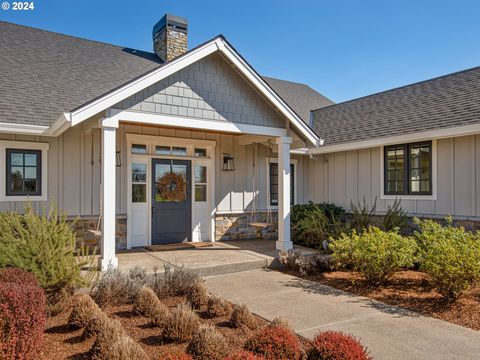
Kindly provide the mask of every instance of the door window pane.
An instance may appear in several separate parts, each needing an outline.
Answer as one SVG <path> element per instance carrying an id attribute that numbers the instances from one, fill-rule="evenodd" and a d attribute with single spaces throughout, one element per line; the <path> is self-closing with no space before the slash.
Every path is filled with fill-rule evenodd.
<path id="1" fill-rule="evenodd" d="M 207 181 L 207 167 L 205 166 L 197 166 L 199 165 L 195 166 L 195 182 L 198 183 L 206 183 Z"/>
<path id="2" fill-rule="evenodd" d="M 135 203 L 145 203 L 146 201 L 146 184 L 132 184 L 132 202 Z"/>
<path id="3" fill-rule="evenodd" d="M 132 182 L 146 182 L 146 164 L 137 163 L 133 163 L 132 166 Z"/>
<path id="4" fill-rule="evenodd" d="M 207 155 L 207 150 L 203 148 L 195 148 L 195 157 L 206 157 Z"/>
<path id="5" fill-rule="evenodd" d="M 131 152 L 135 154 L 147 154 L 147 146 L 143 144 L 132 144 Z"/>
<path id="6" fill-rule="evenodd" d="M 182 156 L 186 156 L 187 155 L 187 151 L 185 147 L 172 147 L 172 155 Z"/>
<path id="7" fill-rule="evenodd" d="M 198 202 L 202 202 L 207 201 L 207 185 L 200 184 L 196 184 L 198 185 L 195 185 L 195 201 Z"/>
<path id="8" fill-rule="evenodd" d="M 156 153 L 158 155 L 171 155 L 171 148 L 168 146 L 156 146 L 155 154 Z"/>
<path id="9" fill-rule="evenodd" d="M 184 201 L 187 197 L 188 186 L 187 181 L 187 165 L 173 164 L 175 165 L 165 164 L 155 164 L 155 179 L 156 183 L 155 190 L 155 202 L 179 202 Z M 175 199 L 169 198 L 169 193 L 176 192 Z M 180 176 L 180 179 L 176 178 L 172 174 Z"/>

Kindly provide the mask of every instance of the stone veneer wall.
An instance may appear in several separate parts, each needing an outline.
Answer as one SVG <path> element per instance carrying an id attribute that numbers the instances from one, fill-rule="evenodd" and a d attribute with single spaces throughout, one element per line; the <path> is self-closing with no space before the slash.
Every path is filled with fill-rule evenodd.
<path id="1" fill-rule="evenodd" d="M 154 40 L 154 50 L 157 55 L 165 62 L 170 61 L 186 52 L 188 49 L 187 37 L 187 33 L 182 32 L 173 30 L 167 26 L 166 28 L 159 32 L 156 36 Z"/>
<path id="2" fill-rule="evenodd" d="M 257 212 L 257 214 L 252 217 L 250 213 L 234 214 L 217 214 L 215 220 L 215 241 L 250 239 L 256 238 L 277 239 L 278 237 L 278 215 L 275 211 L 271 213 L 271 225 L 265 228 L 254 227 L 249 225 L 252 222 L 267 222 L 267 212 Z"/>
<path id="3" fill-rule="evenodd" d="M 76 236 L 77 244 L 87 246 L 91 248 L 96 247 L 98 252 L 100 249 L 100 238 L 88 230 L 96 230 L 98 219 L 98 217 L 82 217 L 71 222 L 75 222 L 74 229 Z M 127 220 L 126 216 L 117 216 L 116 223 L 116 250 L 123 250 L 127 248 Z"/>

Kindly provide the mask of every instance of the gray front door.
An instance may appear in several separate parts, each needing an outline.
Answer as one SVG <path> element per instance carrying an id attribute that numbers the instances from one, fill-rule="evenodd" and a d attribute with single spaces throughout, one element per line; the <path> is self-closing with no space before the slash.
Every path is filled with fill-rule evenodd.
<path id="1" fill-rule="evenodd" d="M 153 177 L 152 198 L 152 244 L 158 244 L 175 243 L 191 241 L 191 160 L 152 159 L 152 173 Z"/>

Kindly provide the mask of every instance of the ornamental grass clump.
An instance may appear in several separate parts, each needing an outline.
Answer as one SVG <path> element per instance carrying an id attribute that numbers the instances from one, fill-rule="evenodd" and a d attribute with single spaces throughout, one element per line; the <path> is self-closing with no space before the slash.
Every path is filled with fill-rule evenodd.
<path id="1" fill-rule="evenodd" d="M 271 328 L 271 326 L 263 329 L 248 340 L 245 344 L 244 348 L 249 351 L 262 357 L 267 360 L 299 360 L 302 356 L 302 348 L 296 336 L 289 330 L 278 327 Z"/>
<path id="2" fill-rule="evenodd" d="M 130 359 L 147 360 L 149 358 L 144 351 L 141 346 L 134 341 L 127 335 L 123 329 L 124 328 L 113 320 L 109 325 L 104 328 L 98 333 L 94 343 L 90 351 L 91 358 L 97 360 L 132 360 Z"/>
<path id="3" fill-rule="evenodd" d="M 157 327 L 163 328 L 168 320 L 169 318 L 170 312 L 168 307 L 164 304 L 160 302 L 153 308 L 151 310 L 148 315 L 152 324 L 153 325 Z"/>
<path id="4" fill-rule="evenodd" d="M 396 230 L 385 232 L 376 227 L 371 226 L 360 233 L 354 231 L 349 235 L 344 234 L 338 239 L 332 242 L 329 247 L 332 252 L 332 259 L 338 267 L 352 268 L 356 271 L 360 271 L 369 283 L 375 285 L 379 285 L 385 282 L 392 276 L 394 272 L 402 268 L 412 267 L 416 261 L 417 247 L 415 240 L 409 237 L 404 237 L 398 234 Z"/>
<path id="5" fill-rule="evenodd" d="M 165 265 L 164 269 L 163 278 L 160 282 L 161 286 L 156 289 L 157 295 L 160 293 L 170 295 L 180 295 L 178 296 L 186 295 L 189 289 L 193 286 L 200 281 L 200 277 L 196 273 L 189 269 L 185 269 L 183 265 Z"/>
<path id="6" fill-rule="evenodd" d="M 228 354 L 229 348 L 228 343 L 222 334 L 213 327 L 211 326 L 201 326 L 194 334 L 191 341 L 187 347 L 186 352 L 196 360 L 221 360 Z"/>
<path id="7" fill-rule="evenodd" d="M 370 360 L 372 359 L 367 351 L 358 340 L 351 336 L 337 331 L 329 331 L 317 334 L 313 341 L 312 348 L 308 351 L 307 358 L 309 360 Z"/>
<path id="8" fill-rule="evenodd" d="M 226 300 L 218 296 L 211 296 L 208 301 L 207 306 L 207 315 L 211 318 L 226 316 L 231 313 L 231 304 Z"/>
<path id="9" fill-rule="evenodd" d="M 167 320 L 163 328 L 163 337 L 169 340 L 180 342 L 184 342 L 191 339 L 195 331 L 199 328 L 200 324 L 199 318 L 196 313 L 192 310 L 190 306 L 182 303 L 172 310 L 171 310 Z"/>
<path id="10" fill-rule="evenodd" d="M 34 284 L 34 280 L 27 274 L 22 274 L 17 270 L 13 272 L 17 275 L 11 282 L 0 281 L 0 359 L 20 359 L 25 360 L 36 359 L 43 346 L 43 336 L 46 320 L 46 297 L 43 289 Z"/>
<path id="11" fill-rule="evenodd" d="M 243 328 L 256 329 L 258 325 L 257 321 L 248 308 L 245 304 L 240 305 L 236 305 L 233 310 L 231 315 L 230 322 L 231 327 L 236 328 Z"/>
<path id="12" fill-rule="evenodd" d="M 99 306 L 114 305 L 121 305 L 133 303 L 140 289 L 147 281 L 147 276 L 144 270 L 137 266 L 126 273 L 112 267 L 108 268 L 101 278 L 94 284 L 92 292 L 92 297 Z"/>
<path id="13" fill-rule="evenodd" d="M 187 301 L 191 304 L 192 308 L 197 309 L 201 308 L 202 306 L 206 305 L 209 299 L 209 295 L 207 289 L 204 284 L 200 279 L 190 286 L 186 292 L 185 296 Z"/>
<path id="14" fill-rule="evenodd" d="M 268 326 L 272 328 L 280 327 L 293 332 L 293 328 L 290 322 L 285 318 L 281 316 L 277 316 L 272 320 Z"/>
<path id="15" fill-rule="evenodd" d="M 119 331 L 124 331 L 121 323 L 117 320 L 109 318 L 107 314 L 102 311 L 98 311 L 84 329 L 82 336 L 85 339 L 95 336 L 100 333 L 108 331 L 108 329 L 113 328 L 117 329 Z"/>
<path id="16" fill-rule="evenodd" d="M 142 286 L 138 292 L 134 300 L 133 309 L 137 314 L 149 316 L 152 312 L 157 306 L 159 304 L 161 304 L 160 301 L 155 293 L 150 287 Z"/>
<path id="17" fill-rule="evenodd" d="M 447 218 L 447 225 L 444 226 L 432 220 L 424 220 L 414 219 L 420 230 L 414 233 L 419 245 L 420 251 L 420 269 L 430 275 L 432 283 L 439 292 L 448 301 L 455 301 L 472 285 L 480 281 L 480 232 L 473 233 L 467 231 L 462 227 L 456 227 L 452 226 L 451 218 Z"/>
<path id="18" fill-rule="evenodd" d="M 69 317 L 68 322 L 70 325 L 79 328 L 83 328 L 88 325 L 91 320 L 101 312 L 100 308 L 98 306 L 88 294 L 81 294 L 76 296 L 73 302 L 72 310 Z"/>

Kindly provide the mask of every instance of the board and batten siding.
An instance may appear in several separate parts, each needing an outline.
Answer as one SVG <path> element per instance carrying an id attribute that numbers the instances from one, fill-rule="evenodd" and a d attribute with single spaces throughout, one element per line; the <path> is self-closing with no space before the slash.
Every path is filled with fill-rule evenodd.
<path id="1" fill-rule="evenodd" d="M 34 209 L 39 210 L 52 204 L 56 204 L 70 216 L 98 216 L 100 207 L 101 155 L 101 131 L 91 127 L 96 125 L 96 120 L 92 120 L 70 129 L 57 138 L 35 136 L 0 134 L 0 140 L 7 140 L 49 143 L 47 176 L 48 202 L 33 201 Z M 183 130 L 121 124 L 117 132 L 117 151 L 120 151 L 121 166 L 116 168 L 117 189 L 116 212 L 120 215 L 127 215 L 127 150 L 126 137 L 127 133 L 173 137 L 212 140 L 216 142 L 215 184 L 217 212 L 240 212 L 251 209 L 254 194 L 252 181 L 254 172 L 253 161 L 253 145 L 239 145 L 239 137 L 235 135 Z M 277 157 L 276 153 L 270 153 L 266 146 L 258 145 L 255 158 L 256 172 L 257 209 L 267 209 L 266 187 L 267 183 L 266 156 Z M 303 202 L 308 200 L 308 159 L 304 157 L 297 157 L 297 201 Z M 235 171 L 222 171 L 222 156 L 225 152 L 234 156 L 235 162 Z M 0 205 L 0 211 L 17 210 L 21 211 L 26 204 L 25 202 L 3 201 Z"/>
<path id="2" fill-rule="evenodd" d="M 402 199 L 401 206 L 411 215 L 421 215 L 439 217 L 450 215 L 460 218 L 480 218 L 480 135 L 459 137 L 437 140 L 437 200 L 420 200 Z M 377 209 L 379 213 L 384 212 L 394 201 L 382 199 L 380 195 L 382 178 L 380 165 L 381 147 L 318 155 L 313 159 L 309 160 L 310 192 L 312 201 L 334 203 L 347 209 L 350 207 L 350 200 L 363 202 L 363 197 L 372 205 L 377 198 Z"/>
<path id="3" fill-rule="evenodd" d="M 285 128 L 285 122 L 259 94 L 218 54 L 213 54 L 194 63 L 115 105 L 114 108 L 151 113 L 209 120 L 226 121 L 242 124 L 256 125 L 281 128 Z"/>

